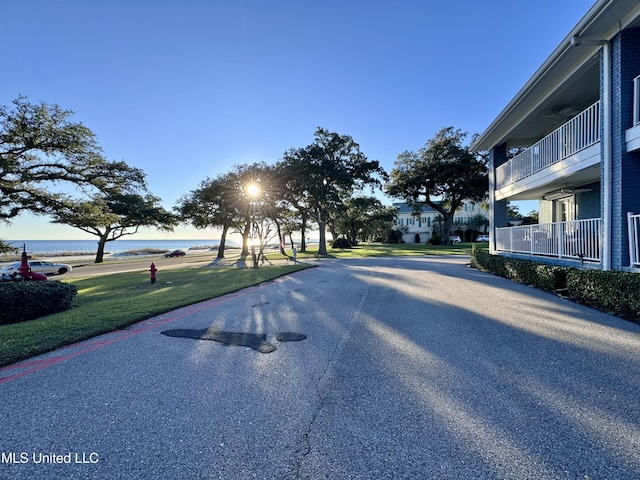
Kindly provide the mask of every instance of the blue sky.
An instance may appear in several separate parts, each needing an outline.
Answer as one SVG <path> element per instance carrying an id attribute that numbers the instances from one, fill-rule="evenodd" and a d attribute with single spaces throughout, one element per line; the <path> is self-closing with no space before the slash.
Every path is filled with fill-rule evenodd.
<path id="1" fill-rule="evenodd" d="M 366 156 L 380 161 L 389 172 L 399 152 L 420 149 L 439 129 L 450 125 L 471 133 L 482 133 L 592 5 L 594 0 L 542 0 L 524 2 L 509 0 L 325 0 L 321 1 L 291 0 L 6 0 L 1 4 L 2 20 L 3 69 L 0 105 L 9 105 L 20 93 L 34 102 L 42 101 L 75 111 L 75 118 L 94 131 L 108 159 L 122 160 L 145 171 L 151 192 L 161 197 L 167 209 L 204 179 L 228 171 L 233 164 L 259 162 L 276 163 L 285 150 L 311 144 L 316 126 L 352 136 Z M 0 225 L 0 239 L 53 239 L 96 238 L 70 227 L 51 225 L 47 218 L 22 215 L 10 225 Z M 216 238 L 216 232 L 180 228 L 170 236 L 147 230 L 132 238 Z"/>

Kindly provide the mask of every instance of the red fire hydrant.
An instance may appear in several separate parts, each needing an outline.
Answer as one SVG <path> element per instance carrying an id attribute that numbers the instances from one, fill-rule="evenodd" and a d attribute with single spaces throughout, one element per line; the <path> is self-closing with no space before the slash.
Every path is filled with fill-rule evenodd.
<path id="1" fill-rule="evenodd" d="M 33 272 L 31 268 L 28 263 L 28 260 L 32 258 L 31 256 L 27 255 L 26 248 L 26 244 L 23 244 L 23 252 L 21 256 L 21 264 L 18 270 L 22 280 L 45 281 L 48 279 L 44 274 Z"/>
<path id="2" fill-rule="evenodd" d="M 21 264 L 18 270 L 23 279 L 27 279 L 31 278 L 32 271 L 27 261 L 32 257 L 27 255 L 26 250 L 26 243 L 23 247 L 23 252 L 21 256 Z"/>
<path id="3" fill-rule="evenodd" d="M 149 271 L 151 272 L 150 275 L 151 284 L 155 284 L 156 280 L 156 273 L 157 269 L 154 263 L 151 263 Z"/>

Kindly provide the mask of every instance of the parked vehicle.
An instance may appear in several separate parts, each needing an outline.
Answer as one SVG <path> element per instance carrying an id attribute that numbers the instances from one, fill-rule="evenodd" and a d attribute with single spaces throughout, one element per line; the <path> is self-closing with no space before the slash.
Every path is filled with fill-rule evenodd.
<path id="1" fill-rule="evenodd" d="M 461 237 L 456 235 L 453 235 L 449 237 L 450 242 L 454 244 L 460 242 L 461 242 Z"/>
<path id="2" fill-rule="evenodd" d="M 185 252 L 181 250 L 174 250 L 172 251 L 164 254 L 164 255 L 166 258 L 173 257 L 180 257 L 185 255 Z"/>
<path id="3" fill-rule="evenodd" d="M 489 242 L 489 234 L 480 234 L 482 235 L 478 235 L 476 239 L 476 242 Z"/>
<path id="4" fill-rule="evenodd" d="M 32 272 L 44 274 L 63 274 L 72 271 L 72 267 L 67 264 L 48 262 L 50 261 L 30 260 L 27 262 L 32 271 Z M 1 268 L 0 272 L 5 275 L 10 275 L 16 272 L 18 272 L 21 264 L 19 261 Z"/>

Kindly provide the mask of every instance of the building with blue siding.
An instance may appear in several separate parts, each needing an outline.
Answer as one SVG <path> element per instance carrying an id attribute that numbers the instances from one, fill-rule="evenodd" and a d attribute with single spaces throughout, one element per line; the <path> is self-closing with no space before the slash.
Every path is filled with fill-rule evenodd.
<path id="1" fill-rule="evenodd" d="M 587 268 L 640 271 L 640 111 L 640 3 L 636 0 L 598 0 L 471 147 L 473 151 L 489 151 L 489 194 L 490 250 L 499 255 L 524 257 L 547 263 L 583 265 Z M 539 225 L 509 227 L 507 220 L 507 202 L 520 200 L 539 200 Z"/>

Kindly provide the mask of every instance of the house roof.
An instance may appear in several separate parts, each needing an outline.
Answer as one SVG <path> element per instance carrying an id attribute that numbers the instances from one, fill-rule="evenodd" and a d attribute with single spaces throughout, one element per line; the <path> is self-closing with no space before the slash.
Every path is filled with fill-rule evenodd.
<path id="1" fill-rule="evenodd" d="M 410 206 L 406 203 L 393 203 L 393 207 L 399 208 L 398 209 L 398 213 L 412 214 L 413 212 L 413 207 Z M 425 204 L 422 204 L 422 212 L 425 213 L 436 212 L 436 210 L 429 206 Z"/>
<path id="2" fill-rule="evenodd" d="M 506 142 L 508 147 L 525 147 L 529 146 L 599 99 L 599 54 L 603 41 L 609 41 L 622 29 L 640 26 L 640 3 L 636 0 L 598 0 L 558 46 L 548 58 L 484 132 L 471 146 L 472 151 L 485 151 Z"/>

